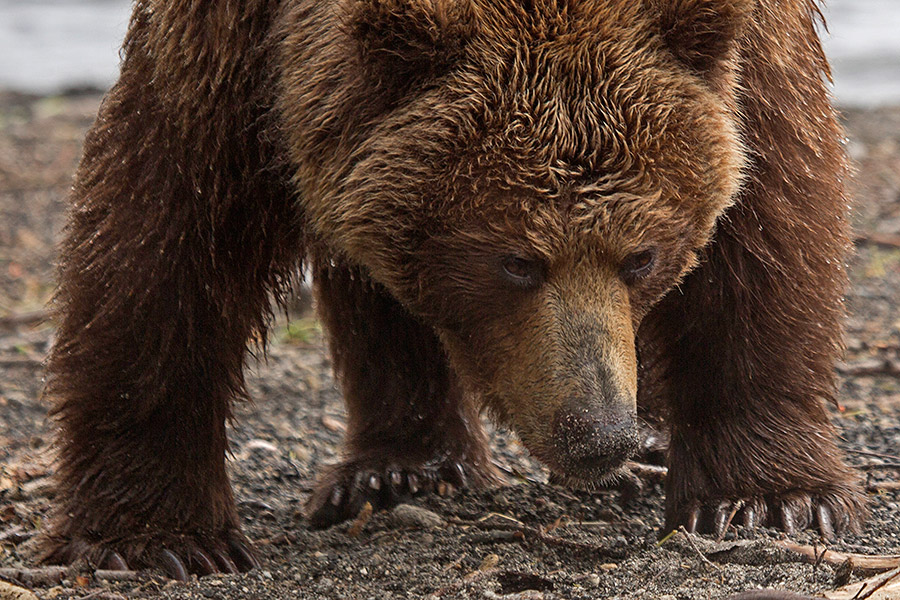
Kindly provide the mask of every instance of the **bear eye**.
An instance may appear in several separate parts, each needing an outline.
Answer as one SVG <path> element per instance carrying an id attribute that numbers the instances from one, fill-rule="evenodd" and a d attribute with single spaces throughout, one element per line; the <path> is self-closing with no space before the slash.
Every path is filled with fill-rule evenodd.
<path id="1" fill-rule="evenodd" d="M 649 249 L 637 252 L 626 257 L 621 266 L 621 273 L 626 282 L 632 283 L 645 277 L 651 273 L 655 264 L 656 253 L 655 249 Z"/>
<path id="2" fill-rule="evenodd" d="M 502 268 L 504 277 L 511 283 L 519 287 L 528 288 L 535 287 L 540 284 L 543 279 L 543 266 L 539 261 L 525 258 L 518 256 L 506 256 L 502 262 Z"/>

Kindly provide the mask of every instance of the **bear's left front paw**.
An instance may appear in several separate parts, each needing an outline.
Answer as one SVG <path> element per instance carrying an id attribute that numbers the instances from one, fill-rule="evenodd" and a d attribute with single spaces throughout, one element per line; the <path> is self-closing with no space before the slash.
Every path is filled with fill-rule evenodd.
<path id="1" fill-rule="evenodd" d="M 831 540 L 844 532 L 860 532 L 864 510 L 864 499 L 853 488 L 826 493 L 814 493 L 799 491 L 740 499 L 727 499 L 723 498 L 691 501 L 676 507 L 667 506 L 665 531 L 669 532 L 682 526 L 690 533 L 713 534 L 721 538 L 732 523 L 738 523 L 751 530 L 759 526 L 769 526 L 781 529 L 790 535 L 805 529 L 817 529 L 826 540 Z"/>

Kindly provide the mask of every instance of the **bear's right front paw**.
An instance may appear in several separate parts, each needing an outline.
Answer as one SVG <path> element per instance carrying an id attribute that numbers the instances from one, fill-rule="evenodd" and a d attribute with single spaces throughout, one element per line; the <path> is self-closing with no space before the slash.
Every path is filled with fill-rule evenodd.
<path id="1" fill-rule="evenodd" d="M 258 567 L 259 563 L 250 542 L 238 530 L 229 530 L 217 536 L 201 534 L 152 534 L 101 541 L 89 541 L 81 537 L 61 539 L 48 534 L 43 541 L 44 551 L 40 561 L 49 564 L 69 564 L 84 560 L 95 568 L 114 570 L 128 570 L 132 568 L 158 568 L 171 578 L 180 581 L 187 581 L 192 573 L 201 576 L 217 573 L 234 574 Z"/>

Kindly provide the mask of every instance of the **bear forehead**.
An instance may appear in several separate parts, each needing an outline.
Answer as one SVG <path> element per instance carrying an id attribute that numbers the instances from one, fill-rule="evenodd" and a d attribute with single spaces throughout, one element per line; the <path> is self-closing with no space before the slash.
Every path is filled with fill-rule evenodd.
<path id="1" fill-rule="evenodd" d="M 530 191 L 536 202 L 546 203 L 550 198 L 571 199 L 573 190 L 593 194 L 594 199 L 624 194 L 701 204 L 722 177 L 732 177 L 736 160 L 727 159 L 739 146 L 726 102 L 665 50 L 639 2 L 583 2 L 558 3 L 484 2 L 478 8 L 478 31 L 453 69 L 408 98 L 382 122 L 357 156 L 383 151 L 398 163 L 412 169 L 421 155 L 422 176 L 437 184 L 436 196 L 473 202 L 502 190 Z M 469 193 L 460 193 L 460 183 L 469 183 Z M 525 3 L 542 8 L 523 9 Z"/>
<path id="2" fill-rule="evenodd" d="M 636 211 L 653 212 L 646 218 L 661 218 L 661 211 L 718 212 L 730 198 L 732 186 L 722 181 L 736 178 L 740 165 L 738 138 L 724 102 L 690 76 L 670 71 L 646 56 L 622 68 L 606 68 L 601 48 L 575 48 L 576 55 L 567 55 L 551 41 L 535 47 L 519 46 L 490 69 L 475 59 L 405 109 L 400 128 L 389 127 L 388 146 L 406 136 L 415 143 L 401 142 L 395 149 L 399 164 L 420 165 L 422 176 L 411 179 L 420 186 L 415 192 L 430 197 L 432 206 L 458 219 L 467 213 L 477 219 L 486 208 L 499 208 L 510 214 L 552 210 L 585 224 L 636 218 Z"/>
<path id="3" fill-rule="evenodd" d="M 454 0 L 454 2 L 444 2 L 445 6 L 454 5 L 458 6 L 469 5 L 473 19 L 477 21 L 477 30 L 509 45 L 509 40 L 513 38 L 534 41 L 554 40 L 564 36 L 577 35 L 579 40 L 588 41 L 593 38 L 620 39 L 636 39 L 652 30 L 655 12 L 645 0 L 630 0 Z"/>
<path id="4" fill-rule="evenodd" d="M 553 228 L 563 240 L 572 226 L 588 231 L 625 229 L 651 230 L 655 222 L 710 233 L 716 218 L 731 202 L 739 181 L 743 154 L 730 101 L 668 51 L 642 1 L 532 2 L 494 2 L 475 0 L 475 26 L 462 46 L 438 40 L 451 50 L 452 61 L 434 71 L 420 63 L 420 37 L 404 45 L 391 36 L 408 29 L 390 29 L 387 39 L 370 38 L 357 49 L 353 36 L 368 29 L 339 29 L 338 37 L 321 40 L 299 26 L 283 46 L 285 96 L 280 100 L 305 204 L 339 236 L 348 231 L 368 231 L 372 241 L 396 247 L 415 247 L 415 240 L 436 231 L 503 219 L 512 225 L 504 231 L 534 227 L 538 236 Z M 430 5 L 448 4 L 439 0 L 420 0 Z M 396 79 L 397 67 L 406 75 Z"/>

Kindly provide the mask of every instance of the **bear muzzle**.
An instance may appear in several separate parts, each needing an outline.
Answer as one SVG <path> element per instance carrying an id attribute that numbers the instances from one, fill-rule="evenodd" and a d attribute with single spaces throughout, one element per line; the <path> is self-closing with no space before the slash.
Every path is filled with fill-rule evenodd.
<path id="1" fill-rule="evenodd" d="M 582 481 L 587 484 L 601 482 L 638 451 L 640 445 L 636 414 L 625 402 L 612 406 L 582 401 L 566 403 L 556 411 L 552 424 L 552 461 L 564 477 Z"/>

